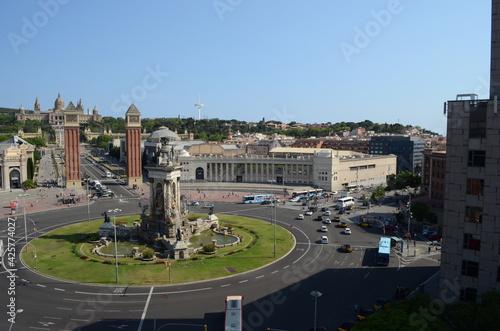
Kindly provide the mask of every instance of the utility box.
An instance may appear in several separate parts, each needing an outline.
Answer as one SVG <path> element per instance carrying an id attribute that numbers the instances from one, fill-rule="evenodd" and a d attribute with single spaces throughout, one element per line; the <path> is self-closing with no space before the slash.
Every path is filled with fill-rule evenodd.
<path id="1" fill-rule="evenodd" d="M 420 249 L 414 249 L 414 257 L 416 257 L 420 256 Z"/>

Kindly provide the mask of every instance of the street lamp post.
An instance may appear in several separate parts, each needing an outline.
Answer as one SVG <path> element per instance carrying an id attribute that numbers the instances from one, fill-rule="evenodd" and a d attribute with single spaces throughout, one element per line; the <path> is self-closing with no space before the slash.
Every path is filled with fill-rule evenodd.
<path id="1" fill-rule="evenodd" d="M 314 314 L 314 329 L 312 330 L 316 331 L 316 325 L 317 307 L 317 299 L 323 294 L 320 292 L 315 290 L 310 293 L 314 298 L 315 299 Z"/>
<path id="2" fill-rule="evenodd" d="M 118 263 L 117 244 L 116 225 L 116 214 L 117 212 L 121 212 L 121 209 L 111 209 L 113 210 L 108 210 L 109 213 L 113 213 L 114 219 L 114 235 L 115 253 L 115 269 L 116 283 L 120 282 L 119 281 L 118 272 Z"/>
<path id="3" fill-rule="evenodd" d="M 274 227 L 274 247 L 273 258 L 276 258 L 276 241 L 277 243 L 276 236 L 276 200 L 273 196 L 272 198 L 271 211 L 271 222 L 273 223 Z M 271 185 L 271 195 L 273 195 L 273 184 L 274 180 L 269 180 L 269 181 Z"/>
<path id="4" fill-rule="evenodd" d="M 16 316 L 24 311 L 23 310 L 21 307 L 21 309 L 17 309 L 14 314 L 14 319 L 18 317 Z M 9 326 L 9 331 L 13 328 L 12 327 L 15 322 L 13 321 L 12 320 L 10 327 Z"/>
<path id="5" fill-rule="evenodd" d="M 24 214 L 23 212 L 24 220 L 24 226 L 25 236 L 25 240 L 26 250 L 27 248 L 28 241 L 27 238 L 27 226 L 26 209 L 26 203 L 25 199 L 27 195 L 28 196 L 30 195 L 26 193 L 18 195 L 23 198 L 23 208 Z"/>

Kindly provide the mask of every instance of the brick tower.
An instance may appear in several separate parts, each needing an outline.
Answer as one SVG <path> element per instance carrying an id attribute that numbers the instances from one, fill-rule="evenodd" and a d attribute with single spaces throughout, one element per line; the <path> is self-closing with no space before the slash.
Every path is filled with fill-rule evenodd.
<path id="1" fill-rule="evenodd" d="M 141 124 L 140 113 L 134 104 L 132 104 L 127 111 L 125 115 L 126 119 L 126 159 L 128 184 L 129 186 L 142 184 L 141 140 Z"/>
<path id="2" fill-rule="evenodd" d="M 80 143 L 79 120 L 78 110 L 74 109 L 74 110 L 69 107 L 64 112 L 64 135 L 65 157 L 65 164 L 66 188 L 73 189 L 81 188 L 80 159 Z"/>

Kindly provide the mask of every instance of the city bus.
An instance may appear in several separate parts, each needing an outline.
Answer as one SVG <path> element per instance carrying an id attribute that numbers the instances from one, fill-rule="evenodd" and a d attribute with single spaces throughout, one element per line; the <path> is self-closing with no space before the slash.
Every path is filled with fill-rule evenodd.
<path id="1" fill-rule="evenodd" d="M 311 189 L 307 190 L 293 191 L 292 193 L 292 197 L 299 197 L 315 195 L 322 195 L 323 193 L 323 189 L 317 188 L 319 189 Z"/>
<path id="2" fill-rule="evenodd" d="M 355 201 L 354 197 L 342 197 L 337 200 L 337 204 L 336 209 L 346 208 L 349 209 L 354 206 L 355 202 Z"/>
<path id="3" fill-rule="evenodd" d="M 389 265 L 390 258 L 391 238 L 385 237 L 381 237 L 379 243 L 379 245 L 376 260 L 376 264 L 378 265 L 382 265 L 386 266 Z"/>
<path id="4" fill-rule="evenodd" d="M 274 197 L 276 197 L 272 194 L 261 194 L 259 195 L 255 195 L 243 196 L 243 198 L 242 203 L 246 204 L 253 203 L 262 203 L 262 202 L 267 200 L 268 201 L 274 200 Z"/>
<path id="5" fill-rule="evenodd" d="M 347 185 L 346 187 L 346 191 L 353 191 L 359 188 L 358 185 Z"/>
<path id="6" fill-rule="evenodd" d="M 242 314 L 242 308 L 243 296 L 237 295 L 231 295 L 226 297 L 225 323 L 224 321 L 225 326 L 224 331 L 243 331 L 242 325 L 243 327 Z"/>

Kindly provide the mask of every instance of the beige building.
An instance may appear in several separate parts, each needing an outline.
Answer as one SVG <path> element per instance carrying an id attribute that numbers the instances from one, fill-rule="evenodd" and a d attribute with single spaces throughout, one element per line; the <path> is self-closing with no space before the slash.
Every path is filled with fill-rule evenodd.
<path id="1" fill-rule="evenodd" d="M 46 111 L 41 111 L 41 107 L 37 97 L 35 101 L 33 113 L 27 113 L 23 106 L 20 106 L 19 113 L 15 115 L 17 120 L 27 120 L 25 119 L 37 120 L 49 123 L 55 126 L 64 126 L 64 111 L 75 111 L 79 113 L 79 119 L 80 123 L 86 123 L 92 121 L 99 121 L 103 118 L 98 112 L 98 110 L 95 106 L 91 114 L 90 109 L 85 113 L 81 98 L 75 107 L 71 100 L 67 107 L 65 107 L 65 103 L 60 94 L 58 96 L 54 102 L 54 108 L 49 109 Z"/>
<path id="2" fill-rule="evenodd" d="M 190 150 L 182 152 L 178 159 L 183 166 L 182 180 L 203 180 L 219 182 L 234 182 L 267 183 L 272 182 L 280 184 L 309 185 L 330 191 L 341 190 L 349 185 L 377 186 L 385 184 L 388 175 L 395 173 L 396 167 L 396 155 L 386 155 L 374 156 L 365 154 L 342 151 L 337 152 L 329 150 L 277 147 L 267 156 L 243 154 L 234 156 L 218 155 L 204 155 L 192 156 Z"/>
<path id="3" fill-rule="evenodd" d="M 35 147 L 18 136 L 15 136 L 5 141 L 0 142 L 0 190 L 8 190 L 18 188 L 22 188 L 22 183 L 28 179 L 27 170 L 28 159 L 31 158 L 34 165 L 34 155 Z"/>

